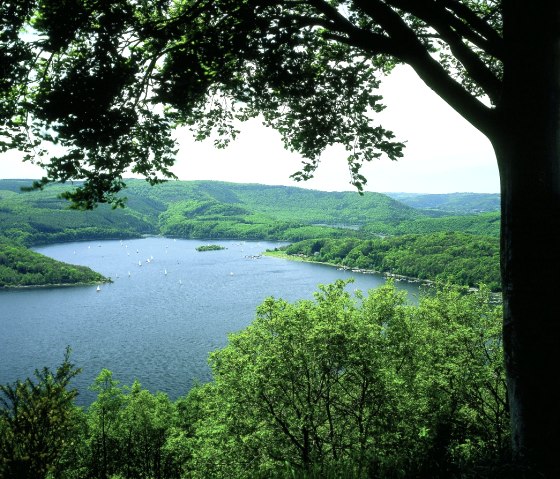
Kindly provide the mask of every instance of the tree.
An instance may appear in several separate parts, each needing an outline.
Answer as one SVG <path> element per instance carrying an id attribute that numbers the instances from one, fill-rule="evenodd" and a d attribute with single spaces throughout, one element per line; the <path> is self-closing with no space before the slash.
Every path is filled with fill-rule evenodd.
<path id="1" fill-rule="evenodd" d="M 86 415 L 88 423 L 86 446 L 82 454 L 80 467 L 87 471 L 88 476 L 102 479 L 115 477 L 130 478 L 175 478 L 180 476 L 180 461 L 175 458 L 177 452 L 172 443 L 168 444 L 175 418 L 175 407 L 164 393 L 153 394 L 142 388 L 137 380 L 129 387 L 120 387 L 118 381 L 114 379 L 111 371 L 103 368 L 90 388 L 98 393 L 97 399 L 89 406 Z"/>
<path id="2" fill-rule="evenodd" d="M 101 201 L 122 203 L 117 193 L 123 186 L 122 176 L 128 167 L 157 183 L 159 173 L 169 177 L 175 147 L 170 134 L 175 125 L 193 125 L 201 138 L 217 133 L 218 147 L 236 134 L 235 122 L 262 114 L 264 123 L 280 131 L 287 147 L 301 153 L 306 162 L 295 178 L 311 177 L 323 148 L 338 142 L 347 147 L 351 179 L 359 189 L 364 186 L 359 164 L 385 155 L 394 160 L 402 155 L 402 144 L 393 140 L 393 134 L 374 123 L 374 114 L 382 108 L 376 89 L 379 77 L 399 63 L 408 63 L 429 87 L 490 139 L 495 151 L 501 177 L 501 264 L 504 307 L 504 339 L 515 458 L 522 464 L 532 465 L 551 477 L 560 475 L 556 452 L 560 447 L 560 413 L 557 396 L 549 392 L 549 378 L 560 370 L 560 323 L 556 316 L 555 288 L 560 256 L 557 246 L 560 217 L 559 67 L 560 4 L 545 1 L 530 6 L 518 0 L 341 0 L 97 0 L 7 0 L 0 7 L 2 54 L 0 116 L 3 122 L 1 148 L 19 147 L 35 155 L 43 141 L 54 141 L 66 150 L 50 160 L 34 157 L 46 167 L 47 175 L 37 186 L 56 180 L 86 179 L 82 185 L 67 196 L 84 208 Z M 33 30 L 21 35 L 24 25 L 32 25 Z"/>
<path id="3" fill-rule="evenodd" d="M 129 391 L 125 396 L 125 404 L 119 421 L 123 444 L 121 450 L 126 451 L 126 457 L 121 457 L 119 463 L 121 476 L 128 478 L 142 477 L 165 478 L 181 477 L 174 461 L 170 460 L 166 445 L 173 418 L 173 406 L 168 397 L 163 393 L 152 394 L 147 390 L 141 388 L 139 381 L 134 381 Z"/>
<path id="4" fill-rule="evenodd" d="M 54 373 L 47 367 L 35 371 L 36 382 L 32 378 L 6 385 L 0 385 L 0 476 L 7 479 L 14 478 L 44 479 L 49 474 L 56 474 L 63 468 L 62 464 L 65 452 L 72 450 L 74 439 L 80 426 L 80 412 L 73 402 L 77 394 L 77 389 L 68 390 L 69 381 L 80 372 L 70 361 L 70 350 L 67 348 L 63 361 Z"/>
<path id="5" fill-rule="evenodd" d="M 90 406 L 88 410 L 88 429 L 89 449 L 91 456 L 88 469 L 92 477 L 100 479 L 107 479 L 117 472 L 121 461 L 121 456 L 125 453 L 120 436 L 119 417 L 124 406 L 125 398 L 118 381 L 113 379 L 113 373 L 109 370 L 103 368 L 89 389 L 98 393 L 97 399 Z"/>
<path id="6" fill-rule="evenodd" d="M 468 295 L 449 289 L 421 298 L 419 306 L 407 306 L 405 295 L 390 284 L 354 298 L 346 291 L 348 284 L 340 280 L 330 285 L 320 286 L 314 300 L 302 300 L 292 304 L 280 299 L 268 298 L 258 307 L 255 321 L 243 331 L 230 335 L 228 346 L 210 355 L 215 382 L 192 390 L 184 401 L 181 414 L 187 426 L 182 441 L 192 452 L 188 459 L 189 477 L 286 477 L 286 466 L 298 477 L 427 477 L 434 478 L 465 477 L 478 469 L 477 478 L 482 476 L 480 465 L 500 461 L 508 448 L 505 379 L 500 336 L 500 308 L 490 303 L 491 296 L 487 290 Z"/>

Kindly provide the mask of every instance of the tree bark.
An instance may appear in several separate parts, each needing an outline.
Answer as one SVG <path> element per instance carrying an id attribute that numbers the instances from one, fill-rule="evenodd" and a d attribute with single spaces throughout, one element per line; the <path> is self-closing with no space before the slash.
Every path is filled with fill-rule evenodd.
<path id="1" fill-rule="evenodd" d="M 504 82 L 503 95 L 497 110 L 498 118 L 496 134 L 492 140 L 499 165 L 501 185 L 501 259 L 504 311 L 504 342 L 514 457 L 518 463 L 550 478 L 560 477 L 560 398 L 555 392 L 560 374 L 560 315 L 558 303 L 560 266 L 560 5 L 556 2 L 541 2 L 529 5 L 519 0 L 504 0 L 504 37 L 507 47 L 507 56 L 504 65 Z"/>
<path id="2" fill-rule="evenodd" d="M 548 191 L 543 183 L 546 173 L 540 176 L 531 168 L 530 175 L 520 179 L 518 171 L 502 174 L 502 231 L 501 254 L 504 309 L 504 345 L 513 440 L 513 448 L 516 459 L 524 463 L 542 464 L 547 468 L 553 466 L 557 473 L 554 477 L 560 477 L 560 463 L 557 456 L 560 449 L 560 398 L 553 390 L 557 386 L 560 367 L 560 316 L 558 303 L 560 267 L 560 215 L 560 193 L 557 186 L 560 182 L 557 172 L 551 174 L 547 182 L 554 183 L 554 191 Z M 522 156 L 523 152 L 516 152 L 507 156 Z"/>

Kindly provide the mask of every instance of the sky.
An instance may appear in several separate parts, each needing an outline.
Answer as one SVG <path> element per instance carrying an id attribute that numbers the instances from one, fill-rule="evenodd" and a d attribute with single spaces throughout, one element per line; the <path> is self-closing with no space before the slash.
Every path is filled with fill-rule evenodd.
<path id="1" fill-rule="evenodd" d="M 404 157 L 395 162 L 387 159 L 376 160 L 365 165 L 362 170 L 368 181 L 365 190 L 379 192 L 440 193 L 466 192 L 499 193 L 499 179 L 494 153 L 488 140 L 442 100 L 419 79 L 410 67 L 400 65 L 383 81 L 380 90 L 387 108 L 378 117 L 385 128 L 393 130 L 398 140 L 406 142 Z M 264 126 L 256 119 L 243 124 L 239 137 L 224 150 L 215 149 L 211 140 L 196 143 L 187 130 L 177 130 L 179 150 L 173 172 L 182 180 L 212 180 L 294 186 L 327 191 L 354 191 L 346 165 L 346 152 L 342 146 L 334 146 L 326 150 L 314 178 L 306 182 L 294 182 L 289 176 L 301 168 L 301 157 L 284 149 L 278 133 Z M 22 162 L 19 152 L 0 153 L 0 178 L 40 178 L 43 171 L 37 166 Z"/>

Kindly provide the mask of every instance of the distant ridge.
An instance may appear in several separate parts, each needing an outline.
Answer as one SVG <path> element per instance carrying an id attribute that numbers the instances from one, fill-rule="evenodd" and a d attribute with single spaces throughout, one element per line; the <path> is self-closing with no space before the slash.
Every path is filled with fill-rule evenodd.
<path id="1" fill-rule="evenodd" d="M 500 210 L 500 193 L 475 193 L 463 192 L 461 193 L 433 194 L 407 193 L 385 193 L 390 197 L 405 204 L 414 208 L 439 211 L 458 214 L 475 214 L 480 213 L 495 212 Z"/>
<path id="2" fill-rule="evenodd" d="M 21 187 L 30 185 L 31 180 L 6 180 L 0 180 L 0 235 L 26 245 L 66 241 L 136 237 L 143 235 L 163 235 L 187 238 L 254 239 L 295 241 L 308 238 L 326 237 L 392 235 L 441 231 L 456 231 L 497 236 L 499 213 L 489 207 L 472 206 L 480 203 L 485 195 L 471 194 L 429 195 L 400 195 L 401 199 L 375 192 L 327 192 L 294 187 L 212 181 L 170 181 L 153 187 L 141 179 L 127 180 L 127 187 L 123 194 L 127 199 L 126 208 L 113 210 L 107 205 L 101 205 L 92 211 L 76 211 L 69 209 L 69 203 L 58 197 L 72 185 L 51 184 L 42 191 L 21 192 Z M 468 214 L 473 211 L 494 211 L 485 215 Z"/>
<path id="3" fill-rule="evenodd" d="M 389 257 L 393 257 L 406 234 L 413 238 L 409 242 L 412 256 L 436 264 L 427 252 L 420 252 L 419 245 L 431 242 L 429 250 L 451 247 L 446 238 L 458 238 L 456 250 L 464 253 L 468 245 L 497 245 L 500 219 L 499 212 L 494 210 L 498 195 L 463 194 L 431 195 L 399 194 L 396 199 L 381 193 L 329 192 L 293 187 L 206 181 L 170 181 L 153 187 L 141 180 L 127 180 L 126 209 L 113 209 L 107 205 L 100 205 L 92 211 L 78 211 L 70 209 L 70 204 L 59 196 L 72 185 L 52 184 L 40 191 L 22 192 L 20 187 L 29 185 L 31 180 L 0 180 L 0 251 L 5 252 L 0 261 L 0 273 L 6 285 L 50 284 L 92 281 L 92 277 L 77 277 L 78 272 L 68 265 L 48 265 L 44 273 L 42 269 L 8 268 L 8 264 L 28 263 L 41 264 L 42 259 L 28 255 L 25 247 L 42 244 L 84 240 L 119 239 L 155 235 L 181 238 L 284 241 L 291 243 L 304 240 L 330 239 L 333 249 L 343 251 L 351 241 L 367 241 L 390 237 L 392 241 L 381 244 L 391 250 Z M 414 274 L 401 265 L 396 269 L 407 275 Z M 57 269 L 61 274 L 50 274 Z M 323 251 L 327 256 L 333 251 Z M 462 235 L 447 235 L 456 232 Z"/>

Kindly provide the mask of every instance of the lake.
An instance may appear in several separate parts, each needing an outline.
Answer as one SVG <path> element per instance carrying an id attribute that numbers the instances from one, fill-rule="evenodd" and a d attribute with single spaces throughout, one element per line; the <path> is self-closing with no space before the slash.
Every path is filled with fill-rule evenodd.
<path id="1" fill-rule="evenodd" d="M 34 248 L 38 252 L 61 261 L 87 266 L 113 279 L 114 283 L 101 285 L 99 291 L 93 286 L 0 290 L 0 385 L 30 376 L 35 368 L 55 368 L 61 361 L 67 344 L 72 348 L 72 361 L 84 370 L 72 383 L 79 391 L 78 404 L 87 405 L 96 398 L 88 387 L 103 368 L 111 369 L 121 384 L 129 385 L 137 378 L 151 392 L 164 391 L 173 399 L 186 394 L 195 381 L 208 381 L 211 377 L 207 361 L 209 352 L 225 346 L 228 334 L 246 327 L 254 319 L 256 307 L 268 296 L 289 300 L 311 299 L 318 285 L 354 277 L 356 281 L 348 287 L 365 291 L 385 283 L 383 276 L 357 274 L 327 266 L 260 256 L 262 252 L 282 244 L 268 242 L 210 241 L 227 248 L 219 251 L 198 252 L 195 248 L 209 242 L 153 237 L 133 240 L 67 243 Z M 418 285 L 397 283 L 414 297 L 418 292 Z"/>

